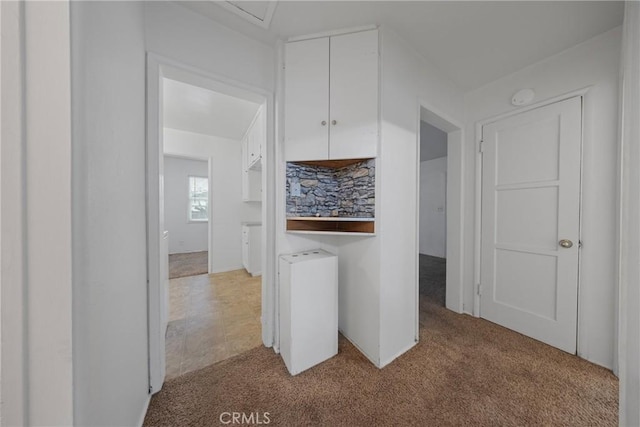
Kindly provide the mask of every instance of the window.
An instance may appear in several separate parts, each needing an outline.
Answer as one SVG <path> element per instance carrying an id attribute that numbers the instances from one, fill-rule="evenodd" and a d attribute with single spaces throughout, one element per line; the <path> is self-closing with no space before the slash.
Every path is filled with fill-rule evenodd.
<path id="1" fill-rule="evenodd" d="M 189 176 L 189 205 L 188 209 L 189 215 L 189 221 L 202 222 L 206 222 L 208 219 L 208 178 L 203 177 Z"/>

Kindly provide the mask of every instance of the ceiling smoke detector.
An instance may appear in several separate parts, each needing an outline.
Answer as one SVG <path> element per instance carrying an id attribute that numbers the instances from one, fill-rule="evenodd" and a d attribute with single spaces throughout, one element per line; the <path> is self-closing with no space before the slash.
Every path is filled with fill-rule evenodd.
<path id="1" fill-rule="evenodd" d="M 277 2 L 276 0 L 269 1 L 215 1 L 214 3 L 239 16 L 251 23 L 265 29 L 269 29 L 276 6 Z"/>
<path id="2" fill-rule="evenodd" d="M 523 106 L 528 104 L 532 102 L 535 97 L 535 93 L 533 89 L 522 89 L 515 93 L 512 97 L 511 101 L 512 105 L 517 106 Z"/>

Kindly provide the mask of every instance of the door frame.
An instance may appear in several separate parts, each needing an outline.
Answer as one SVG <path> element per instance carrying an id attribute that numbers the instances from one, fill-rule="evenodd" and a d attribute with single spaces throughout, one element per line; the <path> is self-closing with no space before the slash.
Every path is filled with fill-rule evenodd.
<path id="1" fill-rule="evenodd" d="M 473 295 L 474 299 L 473 316 L 480 317 L 481 299 L 478 291 L 481 280 L 481 253 L 482 241 L 481 237 L 482 225 L 482 180 L 483 172 L 482 155 L 480 148 L 483 136 L 483 126 L 512 116 L 543 107 L 575 97 L 580 97 L 582 102 L 581 109 L 580 173 L 579 200 L 579 241 L 582 241 L 583 185 L 584 157 L 585 104 L 588 99 L 587 95 L 592 85 L 554 97 L 549 98 L 527 106 L 519 108 L 476 122 L 475 127 L 475 163 L 476 167 L 475 182 L 474 246 L 474 262 Z M 582 311 L 584 295 L 580 292 L 581 284 L 581 265 L 582 251 L 578 251 L 578 286 L 576 346 L 578 355 L 583 354 L 585 350 L 584 344 L 580 338 Z"/>
<path id="2" fill-rule="evenodd" d="M 165 352 L 161 345 L 163 341 L 162 320 L 162 286 L 160 282 L 161 230 L 159 230 L 160 188 L 160 163 L 162 154 L 162 119 L 161 114 L 162 78 L 167 77 L 181 81 L 199 81 L 203 87 L 214 86 L 253 97 L 266 107 L 266 145 L 263 149 L 263 158 L 262 177 L 266 195 L 262 201 L 262 253 L 263 257 L 262 280 L 262 340 L 265 347 L 274 347 L 275 314 L 275 182 L 274 93 L 222 76 L 198 69 L 152 52 L 147 52 L 146 65 L 147 89 L 146 100 L 146 196 L 147 248 L 147 305 L 149 394 L 157 393 L 162 388 L 165 374 Z"/>
<path id="3" fill-rule="evenodd" d="M 443 113 L 424 100 L 418 100 L 418 111 L 416 159 L 417 164 L 416 207 L 416 232 L 419 233 L 420 227 L 420 125 L 422 119 L 422 110 L 426 111 L 427 116 L 424 121 L 448 134 L 447 135 L 447 144 L 446 205 L 445 209 L 446 217 L 446 257 L 447 261 L 446 274 L 446 308 L 458 313 L 464 313 L 464 283 L 463 279 L 464 263 L 464 194 L 463 190 L 464 176 L 463 160 L 464 152 L 464 128 L 463 124 Z M 419 239 L 415 239 L 416 269 L 416 340 L 418 340 L 419 324 Z"/>

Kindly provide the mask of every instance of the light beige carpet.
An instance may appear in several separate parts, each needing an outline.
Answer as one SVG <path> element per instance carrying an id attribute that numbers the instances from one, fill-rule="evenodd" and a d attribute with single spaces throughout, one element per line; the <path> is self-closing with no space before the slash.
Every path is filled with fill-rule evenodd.
<path id="1" fill-rule="evenodd" d="M 342 336 L 337 356 L 295 377 L 290 376 L 279 356 L 270 349 L 258 347 L 238 356 L 169 381 L 152 399 L 144 426 L 221 426 L 220 415 L 229 411 L 250 414 L 269 412 L 270 426 L 415 426 L 471 425 L 490 426 L 616 426 L 618 418 L 618 381 L 610 371 L 484 320 L 456 314 L 438 306 L 421 297 L 420 343 L 384 369 L 378 370 Z"/>
<path id="2" fill-rule="evenodd" d="M 203 252 L 182 253 L 169 255 L 169 279 L 198 275 L 208 273 L 208 251 L 201 251 Z"/>

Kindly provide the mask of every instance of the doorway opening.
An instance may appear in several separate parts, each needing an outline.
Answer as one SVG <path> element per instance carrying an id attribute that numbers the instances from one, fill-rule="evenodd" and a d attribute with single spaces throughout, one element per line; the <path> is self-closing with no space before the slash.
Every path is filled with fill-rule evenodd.
<path id="1" fill-rule="evenodd" d="M 163 381 L 218 362 L 263 344 L 263 257 L 262 220 L 267 217 L 264 207 L 267 194 L 262 164 L 266 157 L 269 97 L 215 78 L 149 57 L 149 94 L 148 186 L 150 387 L 152 392 L 159 391 Z"/>
<path id="2" fill-rule="evenodd" d="M 447 133 L 424 121 L 420 121 L 420 163 L 419 174 L 420 178 L 419 219 L 419 292 L 421 296 L 442 307 L 446 306 L 446 197 L 447 175 Z"/>
<path id="3" fill-rule="evenodd" d="M 463 143 L 463 126 L 421 102 L 419 106 L 419 132 L 417 146 L 418 191 L 416 195 L 418 202 L 416 255 L 418 268 L 417 293 L 417 318 L 419 323 L 426 319 L 429 307 L 437 310 L 443 307 L 458 313 L 469 312 L 469 306 L 465 307 L 462 274 L 463 242 L 463 217 L 462 182 L 464 173 L 462 165 Z"/>
<path id="4" fill-rule="evenodd" d="M 266 139 L 262 104 L 198 85 L 165 77 L 162 82 L 163 88 L 164 220 L 168 251 L 169 272 L 168 291 L 168 319 L 166 333 L 166 379 L 172 378 L 226 359 L 261 344 L 261 254 L 260 249 L 262 190 L 260 169 L 262 144 Z"/>

